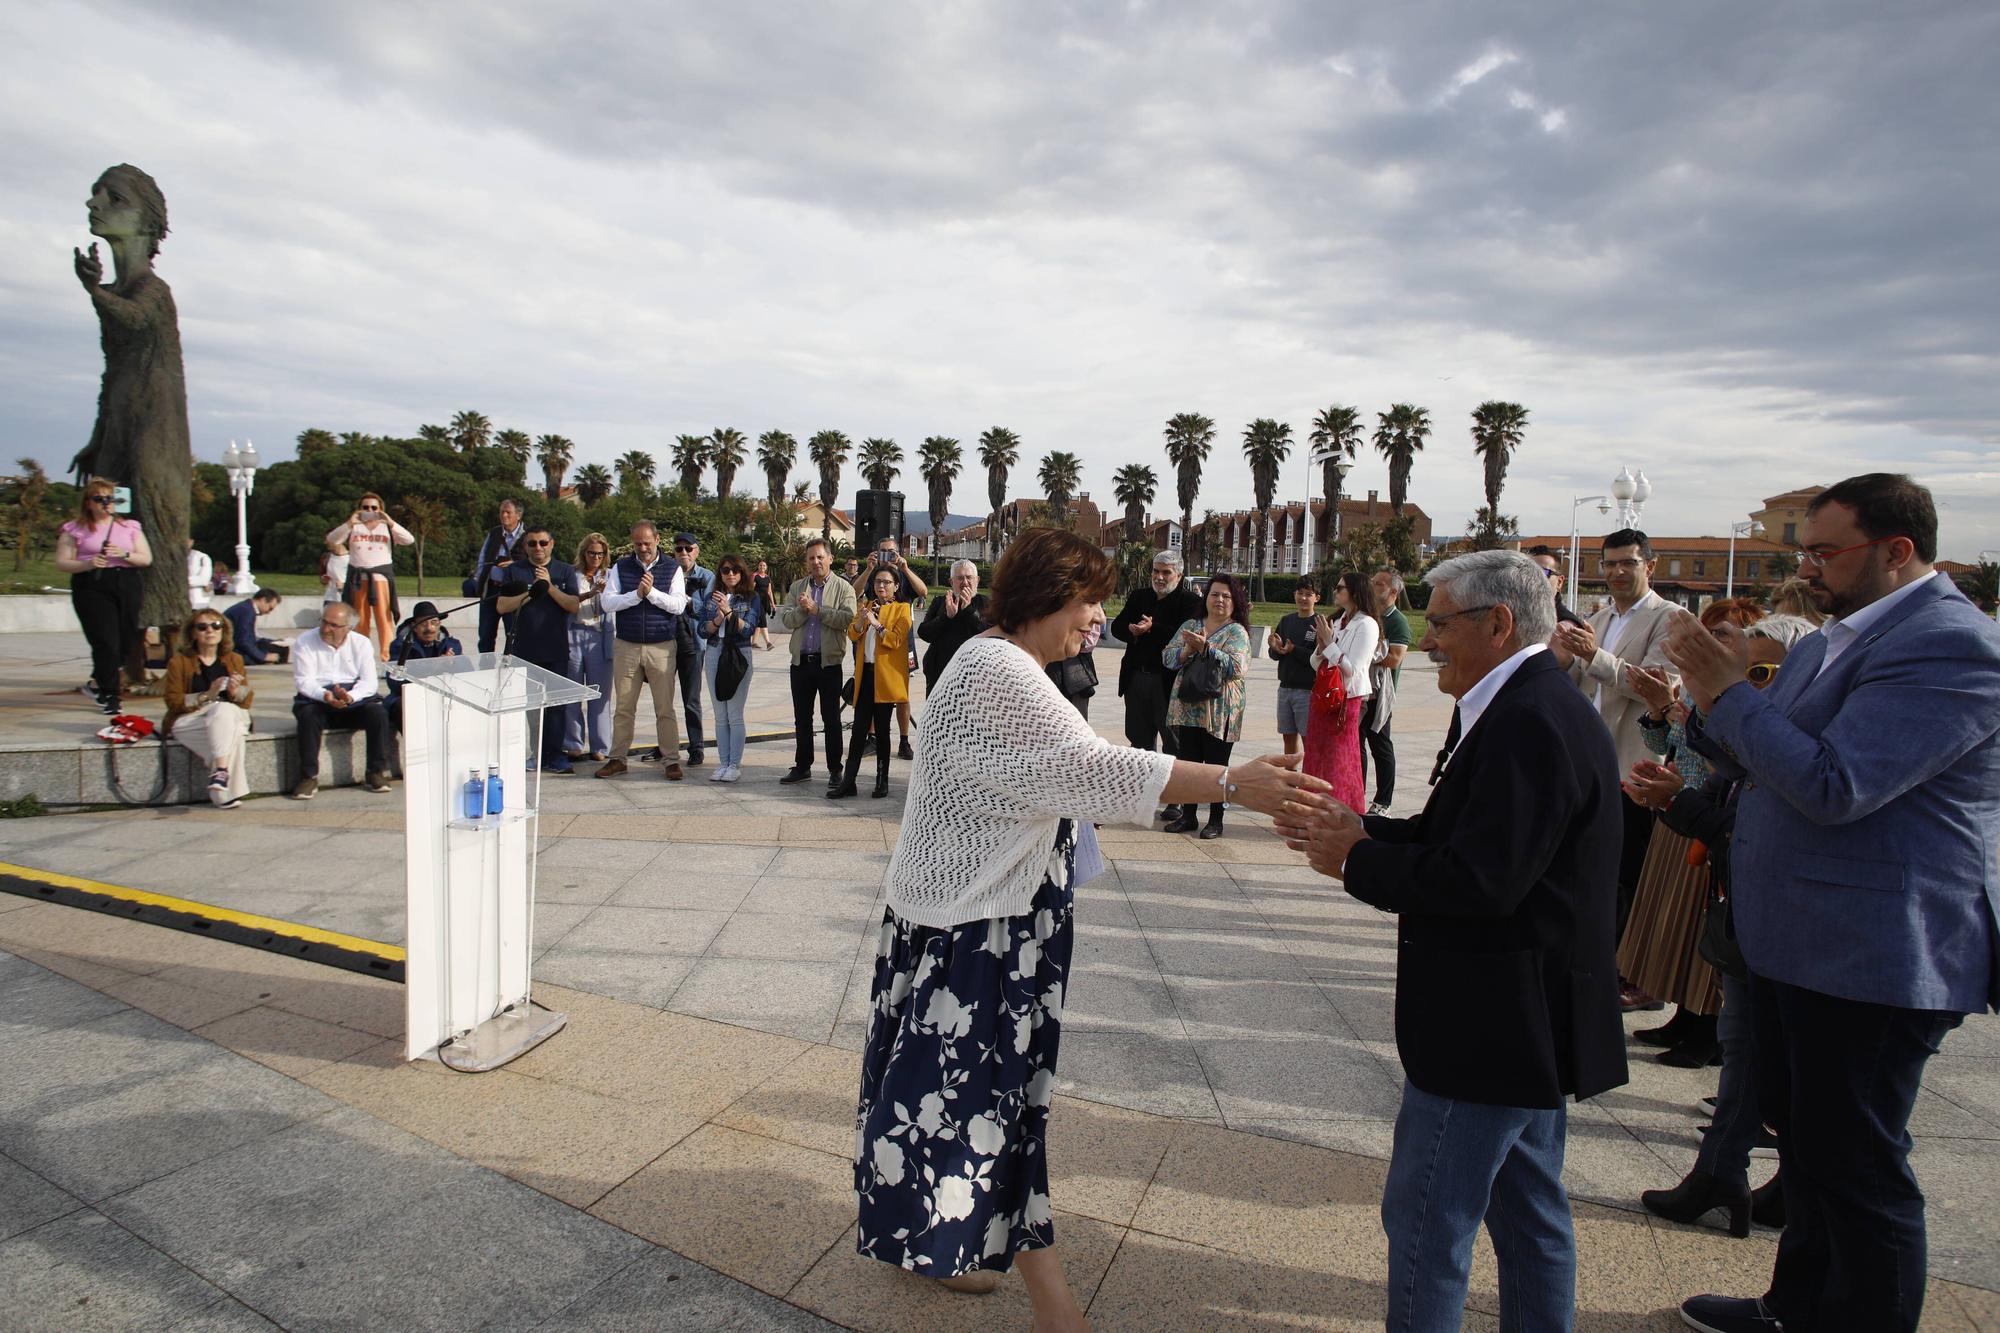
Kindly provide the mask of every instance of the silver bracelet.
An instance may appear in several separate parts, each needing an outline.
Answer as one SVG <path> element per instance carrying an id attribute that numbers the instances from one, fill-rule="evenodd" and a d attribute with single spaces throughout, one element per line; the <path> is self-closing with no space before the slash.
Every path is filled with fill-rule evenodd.
<path id="1" fill-rule="evenodd" d="M 1238 789 L 1237 785 L 1230 782 L 1228 765 L 1224 765 L 1218 777 L 1218 781 L 1223 790 L 1225 798 L 1235 793 Z"/>

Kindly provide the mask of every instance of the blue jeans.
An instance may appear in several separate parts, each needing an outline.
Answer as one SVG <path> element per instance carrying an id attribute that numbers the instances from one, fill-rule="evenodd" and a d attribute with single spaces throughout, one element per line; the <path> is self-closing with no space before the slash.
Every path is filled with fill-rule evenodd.
<path id="1" fill-rule="evenodd" d="M 600 629 L 572 624 L 569 631 L 569 658 L 567 674 L 570 679 L 594 686 L 599 690 L 598 698 L 572 707 L 564 734 L 565 751 L 604 754 L 610 749 L 608 723 L 613 691 L 612 684 L 613 636 L 608 623 Z"/>
<path id="2" fill-rule="evenodd" d="M 1716 1025 L 1723 1056 L 1713 1123 L 1702 1139 L 1694 1169 L 1712 1175 L 1723 1184 L 1747 1183 L 1749 1160 L 1762 1119 L 1756 1089 L 1756 1054 L 1751 1009 L 1752 999 L 1748 980 L 1719 973 L 1724 1002 Z"/>
<path id="3" fill-rule="evenodd" d="M 740 646 L 750 663 L 738 685 L 732 698 L 728 700 L 714 700 L 714 723 L 715 743 L 721 764 L 740 765 L 745 741 L 744 711 L 754 669 L 754 649 L 747 642 Z M 703 666 L 710 695 L 713 700 L 721 651 L 720 644 L 712 644 L 703 653 Z"/>
<path id="4" fill-rule="evenodd" d="M 1498 1262 L 1500 1326 L 1504 1333 L 1565 1333 L 1573 1327 L 1576 1260 L 1569 1202 L 1561 1181 L 1567 1109 L 1528 1109 L 1488 1105 L 1433 1095 L 1406 1081 L 1394 1131 L 1393 1150 L 1381 1211 L 1389 1246 L 1388 1329 L 1396 1333 L 1452 1333 L 1460 1328 L 1475 1236 L 1483 1218 Z"/>

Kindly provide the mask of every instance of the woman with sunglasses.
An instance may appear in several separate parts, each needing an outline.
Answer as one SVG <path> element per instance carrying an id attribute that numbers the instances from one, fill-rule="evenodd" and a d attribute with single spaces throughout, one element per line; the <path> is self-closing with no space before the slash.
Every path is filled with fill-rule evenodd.
<path id="1" fill-rule="evenodd" d="M 77 518 L 64 523 L 59 531 L 55 559 L 57 570 L 71 575 L 72 606 L 90 647 L 95 695 L 100 709 L 109 716 L 121 711 L 121 670 L 141 642 L 142 569 L 152 564 L 152 554 L 139 522 L 114 513 L 116 486 L 106 478 L 94 478 L 85 486 Z"/>
<path id="2" fill-rule="evenodd" d="M 414 545 L 415 536 L 388 516 L 381 497 L 371 492 L 363 495 L 350 518 L 327 534 L 326 542 L 330 549 L 344 543 L 349 557 L 343 596 L 355 612 L 355 631 L 372 640 L 379 660 L 387 663 L 394 627 L 401 618 L 393 573 L 393 545 Z"/>
<path id="3" fill-rule="evenodd" d="M 615 639 L 613 618 L 602 610 L 601 601 L 610 570 L 609 541 L 601 532 L 590 532 L 580 540 L 575 552 L 576 588 L 579 606 L 569 625 L 569 679 L 597 687 L 598 697 L 574 708 L 565 727 L 564 748 L 572 763 L 587 756 L 593 762 L 603 762 L 608 752 L 607 721 L 612 694 L 612 665 Z"/>
<path id="4" fill-rule="evenodd" d="M 219 613 L 205 609 L 194 614 L 167 666 L 163 693 L 167 711 L 160 731 L 210 765 L 207 787 L 209 800 L 220 809 L 236 809 L 247 790 L 245 752 L 251 721 L 248 709 L 254 695 L 248 686 L 243 660 L 234 650 L 232 627 Z"/>
<path id="5" fill-rule="evenodd" d="M 755 660 L 750 654 L 755 634 L 764 624 L 763 607 L 745 563 L 733 553 L 717 562 L 714 587 L 707 604 L 699 609 L 705 645 L 703 667 L 713 705 L 715 740 L 720 764 L 710 781 L 731 784 L 740 780 L 745 736 L 744 714 Z M 725 653 L 739 653 L 746 664 L 729 699 L 716 698 L 718 675 Z"/>

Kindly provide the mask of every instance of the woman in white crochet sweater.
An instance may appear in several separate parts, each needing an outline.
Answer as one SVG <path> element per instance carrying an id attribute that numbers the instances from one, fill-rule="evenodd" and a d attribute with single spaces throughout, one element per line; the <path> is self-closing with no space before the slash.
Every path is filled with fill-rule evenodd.
<path id="1" fill-rule="evenodd" d="M 1296 757 L 1273 756 L 1227 768 L 1111 744 L 1099 737 L 1049 680 L 1045 667 L 1077 653 L 1115 580 L 1113 565 L 1090 541 L 1057 529 L 1032 529 L 1013 542 L 997 568 L 986 619 L 992 628 L 962 645 L 927 698 L 901 833 L 888 870 L 888 901 L 876 958 L 870 1030 L 862 1064 L 856 1155 L 860 1252 L 965 1290 L 989 1291 L 1018 1257 L 1041 1333 L 1088 1328 L 1055 1256 L 1045 1141 L 1072 938 L 1071 875 L 1079 821 L 1117 821 L 1148 827 L 1157 804 L 1225 797 L 1270 814 L 1289 801 L 1317 807 L 1326 784 L 1289 770 Z"/>

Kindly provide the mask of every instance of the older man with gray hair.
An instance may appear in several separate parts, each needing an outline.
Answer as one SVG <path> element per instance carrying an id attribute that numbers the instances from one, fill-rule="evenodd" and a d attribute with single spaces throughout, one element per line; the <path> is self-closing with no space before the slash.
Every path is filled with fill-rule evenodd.
<path id="1" fill-rule="evenodd" d="M 1169 548 L 1154 554 L 1149 587 L 1134 590 L 1112 624 L 1111 633 L 1125 645 L 1117 690 L 1126 702 L 1125 734 L 1130 745 L 1175 754 L 1178 746 L 1172 729 L 1165 720 L 1177 673 L 1165 665 L 1162 656 L 1184 622 L 1205 615 L 1203 597 L 1185 582 L 1180 551 Z"/>
<path id="2" fill-rule="evenodd" d="M 1446 561 L 1431 572 L 1428 630 L 1419 646 L 1439 668 L 1439 687 L 1459 700 L 1462 735 L 1424 809 L 1416 818 L 1357 817 L 1343 805 L 1300 797 L 1277 824 L 1289 843 L 1361 901 L 1400 915 L 1395 1035 L 1406 1076 L 1381 1214 L 1389 1242 L 1389 1330 L 1456 1327 L 1465 1300 L 1475 1233 L 1484 1220 L 1496 1251 L 1504 1326 L 1567 1331 L 1574 1319 L 1575 1247 L 1568 1200 L 1562 1183 L 1567 1097 L 1588 1098 L 1627 1081 L 1614 952 L 1615 873 L 1621 837 L 1618 768 L 1610 739 L 1546 645 L 1556 623 L 1552 593 L 1540 568 L 1517 552 L 1485 550 Z"/>
<path id="3" fill-rule="evenodd" d="M 917 632 L 919 637 L 929 644 L 923 655 L 921 664 L 926 683 L 926 693 L 933 689 L 953 656 L 965 641 L 984 630 L 985 596 L 979 592 L 979 573 L 977 565 L 969 559 L 958 559 L 951 567 L 947 590 L 933 599 Z"/>

